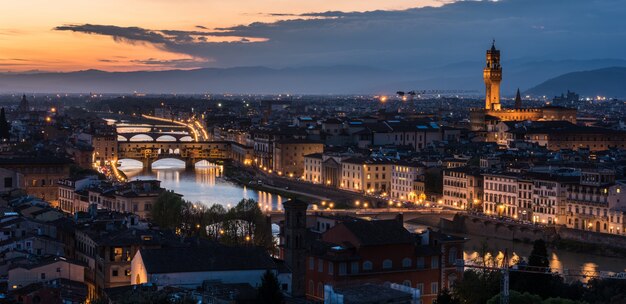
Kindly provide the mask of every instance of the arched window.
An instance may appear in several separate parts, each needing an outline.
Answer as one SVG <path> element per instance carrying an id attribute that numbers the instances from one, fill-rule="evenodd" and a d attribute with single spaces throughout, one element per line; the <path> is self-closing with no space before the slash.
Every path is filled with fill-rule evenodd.
<path id="1" fill-rule="evenodd" d="M 448 276 L 448 280 L 447 285 L 448 290 L 451 290 L 454 286 L 455 283 L 456 285 L 457 278 L 455 274 L 452 274 Z"/>
<path id="2" fill-rule="evenodd" d="M 392 268 L 392 264 L 393 264 L 391 260 L 389 259 L 387 259 L 383 261 L 382 266 L 383 269 L 388 269 Z"/>
<path id="3" fill-rule="evenodd" d="M 314 295 L 315 291 L 315 286 L 313 281 L 311 279 L 309 282 L 309 294 Z"/>
<path id="4" fill-rule="evenodd" d="M 372 262 L 370 261 L 366 261 L 364 262 L 363 263 L 363 269 L 364 271 L 368 271 L 372 270 L 373 266 Z"/>
<path id="5" fill-rule="evenodd" d="M 410 258 L 404 258 L 402 261 L 402 267 L 411 267 L 412 262 Z"/>
<path id="6" fill-rule="evenodd" d="M 318 282 L 318 297 L 323 297 L 324 295 L 324 287 L 322 283 L 320 282 Z"/>

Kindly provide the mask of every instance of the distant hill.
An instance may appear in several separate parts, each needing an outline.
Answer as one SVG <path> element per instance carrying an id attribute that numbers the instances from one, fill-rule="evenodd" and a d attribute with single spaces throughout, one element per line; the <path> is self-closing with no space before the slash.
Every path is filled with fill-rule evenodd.
<path id="1" fill-rule="evenodd" d="M 408 79 L 404 75 L 374 68 L 358 66 L 332 66 L 328 67 L 310 67 L 275 69 L 264 67 L 220 68 L 207 68 L 191 70 L 148 71 L 126 72 L 108 72 L 97 70 L 91 70 L 63 73 L 0 74 L 0 92 L 18 93 L 23 92 L 72 93 L 96 92 L 101 93 L 128 93 L 132 92 L 159 93 L 259 93 L 345 94 L 360 93 L 366 88 L 382 83 Z"/>
<path id="2" fill-rule="evenodd" d="M 558 95 L 569 90 L 574 91 L 582 96 L 597 96 L 616 97 L 621 98 L 626 97 L 626 67 L 611 67 L 586 71 L 574 72 L 564 74 L 548 80 L 526 91 L 524 94 L 553 96 Z"/>
<path id="3" fill-rule="evenodd" d="M 484 94 L 484 85 L 482 77 L 483 61 L 468 61 L 442 65 L 436 65 L 420 69 L 408 67 L 404 70 L 380 69 L 366 66 L 348 65 L 320 66 L 281 68 L 255 67 L 211 68 L 184 70 L 113 72 L 90 70 L 63 73 L 51 72 L 0 73 L 0 93 L 130 93 L 134 92 L 151 93 L 233 93 L 272 94 L 283 93 L 306 94 L 393 94 L 398 91 L 441 89 L 445 90 L 452 89 L 469 90 L 478 95 Z M 530 59 L 516 59 L 503 62 L 504 72 L 501 93 L 505 96 L 513 96 L 518 88 L 524 89 L 534 86 L 540 81 L 575 71 L 592 70 L 609 66 L 626 68 L 626 61 L 618 59 L 562 60 L 551 61 Z M 583 86 L 573 83 L 548 90 L 543 88 L 539 91 L 539 86 L 532 89 L 547 95 L 554 95 L 570 89 L 582 93 Z M 618 82 L 618 77 L 606 77 Z M 598 77 L 594 76 L 589 79 L 597 81 Z"/>

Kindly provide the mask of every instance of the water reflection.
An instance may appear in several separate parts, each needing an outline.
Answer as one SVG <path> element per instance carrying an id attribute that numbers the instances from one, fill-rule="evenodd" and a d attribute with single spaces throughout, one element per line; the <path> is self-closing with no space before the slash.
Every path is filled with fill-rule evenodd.
<path id="1" fill-rule="evenodd" d="M 161 181 L 162 187 L 174 191 L 183 195 L 185 200 L 210 206 L 214 204 L 220 204 L 228 208 L 234 206 L 242 199 L 250 198 L 257 201 L 262 210 L 282 210 L 282 204 L 285 199 L 279 195 L 251 189 L 244 186 L 240 186 L 225 179 L 223 175 L 223 166 L 207 163 L 198 163 L 195 169 L 185 169 L 182 161 L 165 159 L 154 163 L 152 170 L 143 169 L 140 164 L 130 161 L 121 161 L 120 170 L 124 172 L 130 180 L 156 179 Z"/>
<path id="2" fill-rule="evenodd" d="M 579 280 L 586 283 L 591 277 L 596 276 L 602 271 L 622 272 L 626 271 L 626 259 L 599 256 L 590 254 L 578 253 L 552 248 L 548 248 L 549 265 L 553 272 L 557 272 L 562 274 L 566 274 L 565 280 L 569 282 Z M 465 245 L 464 259 L 469 263 L 483 264 L 483 262 L 490 266 L 501 265 L 505 249 L 509 254 L 509 265 L 512 265 L 521 259 L 527 262 L 532 249 L 532 244 L 518 243 L 504 240 L 488 238 L 477 236 L 471 236 Z M 480 258 L 483 253 L 485 258 Z"/>
<path id="3" fill-rule="evenodd" d="M 552 248 L 548 248 L 548 253 L 549 265 L 552 271 L 563 274 L 568 274 L 564 279 L 568 282 L 579 280 L 585 284 L 592 277 L 597 275 L 601 272 L 626 272 L 626 259 L 601 256 L 590 254 L 580 253 Z M 497 267 L 501 266 L 505 250 L 509 255 L 509 265 L 513 265 L 523 259 L 526 263 L 534 245 L 472 235 L 468 236 L 463 257 L 467 264 L 482 265 Z M 420 232 L 428 228 L 428 226 L 420 224 L 405 224 L 406 228 L 414 232 Z"/>

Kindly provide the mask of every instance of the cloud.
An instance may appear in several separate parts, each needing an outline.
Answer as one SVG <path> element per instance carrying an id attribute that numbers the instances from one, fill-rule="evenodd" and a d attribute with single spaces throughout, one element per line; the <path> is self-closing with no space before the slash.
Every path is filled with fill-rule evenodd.
<path id="1" fill-rule="evenodd" d="M 211 61 L 201 58 L 189 58 L 177 59 L 165 60 L 153 58 L 149 58 L 142 60 L 131 60 L 130 62 L 143 65 L 156 66 L 164 67 L 181 68 L 187 68 L 185 69 L 203 67 L 207 63 Z"/>
<path id="2" fill-rule="evenodd" d="M 481 61 L 485 49 L 489 47 L 492 37 L 502 50 L 504 61 L 515 58 L 560 59 L 626 58 L 622 50 L 626 47 L 626 7 L 621 0 L 502 0 L 498 1 L 461 1 L 441 6 L 392 11 L 348 12 L 314 12 L 302 14 L 293 19 L 267 23 L 261 22 L 209 30 L 200 26 L 191 31 L 171 29 L 164 30 L 85 24 L 58 26 L 57 30 L 109 36 L 122 43 L 147 43 L 173 53 L 206 60 L 213 66 L 220 67 L 260 65 L 278 67 L 324 65 L 364 65 L 422 73 L 426 68 L 471 60 Z"/>

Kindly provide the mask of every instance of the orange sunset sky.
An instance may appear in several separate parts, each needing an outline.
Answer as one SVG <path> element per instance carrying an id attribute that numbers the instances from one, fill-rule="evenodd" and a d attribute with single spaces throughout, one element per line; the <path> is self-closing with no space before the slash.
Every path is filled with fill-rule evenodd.
<path id="1" fill-rule="evenodd" d="M 3 1 L 0 22 L 0 72 L 16 72 L 36 70 L 47 71 L 69 71 L 91 69 L 98 69 L 111 71 L 150 70 L 166 69 L 170 67 L 140 63 L 146 60 L 168 60 L 191 59 L 189 55 L 173 53 L 160 49 L 154 45 L 114 41 L 112 37 L 54 30 L 57 26 L 77 24 L 114 25 L 124 27 L 134 26 L 156 30 L 197 30 L 200 25 L 208 30 L 256 22 L 272 22 L 280 19 L 297 18 L 292 16 L 273 16 L 269 14 L 298 14 L 311 12 L 344 11 L 396 10 L 427 6 L 439 6 L 451 1 L 439 0 L 220 0 L 58 0 L 21 0 L 17 1 Z M 234 39 L 226 37 L 222 40 Z"/>

